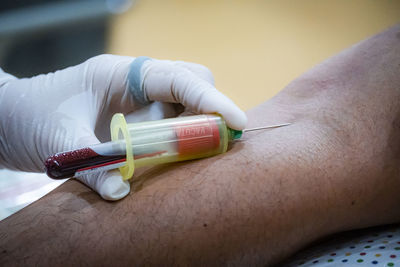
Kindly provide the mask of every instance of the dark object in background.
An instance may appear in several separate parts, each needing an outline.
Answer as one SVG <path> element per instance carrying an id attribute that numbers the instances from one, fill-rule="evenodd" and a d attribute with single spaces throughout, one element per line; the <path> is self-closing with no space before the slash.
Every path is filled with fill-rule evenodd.
<path id="1" fill-rule="evenodd" d="M 105 18 L 105 21 L 99 21 L 97 25 L 86 25 L 75 28 L 65 28 L 60 31 L 55 30 L 38 36 L 31 36 L 23 40 L 19 40 L 6 47 L 6 53 L 0 61 L 0 66 L 5 71 L 19 77 L 29 77 L 43 73 L 47 73 L 70 66 L 78 64 L 93 56 L 104 53 L 106 48 L 106 32 L 107 22 Z"/>
<path id="2" fill-rule="evenodd" d="M 108 21 L 112 14 L 124 11 L 130 6 L 132 1 L 128 0 L 3 0 L 0 9 L 0 67 L 5 71 L 19 77 L 28 77 L 61 69 L 69 66 L 78 64 L 91 57 L 105 52 Z"/>

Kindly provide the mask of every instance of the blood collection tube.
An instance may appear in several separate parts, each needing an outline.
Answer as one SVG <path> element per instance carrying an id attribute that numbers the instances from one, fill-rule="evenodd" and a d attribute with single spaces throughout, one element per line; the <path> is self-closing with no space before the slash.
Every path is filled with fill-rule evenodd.
<path id="1" fill-rule="evenodd" d="M 229 141 L 240 138 L 242 131 L 233 130 L 227 127 L 223 118 L 217 115 L 199 115 L 145 122 L 127 124 L 122 114 L 115 114 L 111 123 L 111 131 L 112 141 L 72 151 L 58 153 L 48 158 L 45 163 L 47 173 L 51 178 L 60 179 L 87 174 L 97 171 L 119 168 L 124 179 L 131 179 L 134 169 L 140 167 L 207 157 L 226 152 Z"/>

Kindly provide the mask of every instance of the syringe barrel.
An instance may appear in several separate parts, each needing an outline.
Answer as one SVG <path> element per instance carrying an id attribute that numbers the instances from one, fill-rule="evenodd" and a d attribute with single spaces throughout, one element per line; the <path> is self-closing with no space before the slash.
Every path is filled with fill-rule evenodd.
<path id="1" fill-rule="evenodd" d="M 126 126 L 131 145 L 132 151 L 134 161 L 132 166 L 126 166 L 122 168 L 128 167 L 135 168 L 146 166 L 194 159 L 207 157 L 226 152 L 228 144 L 229 136 L 228 129 L 222 117 L 215 115 L 196 115 L 194 116 L 180 117 L 155 121 L 143 122 L 128 124 Z M 119 139 L 127 140 L 125 135 L 119 134 Z M 131 164 L 127 161 L 127 165 Z M 121 172 L 124 176 L 122 169 Z"/>
<path id="2" fill-rule="evenodd" d="M 45 164 L 49 177 L 60 179 L 119 167 L 124 180 L 131 178 L 135 168 L 172 162 L 188 160 L 207 157 L 226 152 L 228 143 L 232 138 L 231 130 L 227 127 L 223 118 L 217 115 L 199 115 L 127 124 L 122 114 L 116 114 L 113 119 L 111 125 L 112 142 L 95 145 L 73 151 L 58 153 L 48 158 Z"/>

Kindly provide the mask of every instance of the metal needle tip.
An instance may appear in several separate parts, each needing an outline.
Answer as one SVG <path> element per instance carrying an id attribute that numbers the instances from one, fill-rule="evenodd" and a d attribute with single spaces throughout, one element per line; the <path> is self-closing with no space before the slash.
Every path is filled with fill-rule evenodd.
<path id="1" fill-rule="evenodd" d="M 243 132 L 247 132 L 261 130 L 266 129 L 277 128 L 290 125 L 292 123 L 284 123 L 282 124 L 272 125 L 260 127 L 245 129 L 244 128 Z"/>

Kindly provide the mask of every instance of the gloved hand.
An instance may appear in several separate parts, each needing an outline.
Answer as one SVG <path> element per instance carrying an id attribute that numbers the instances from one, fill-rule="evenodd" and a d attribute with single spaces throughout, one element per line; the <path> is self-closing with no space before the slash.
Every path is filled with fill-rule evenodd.
<path id="1" fill-rule="evenodd" d="M 177 116 L 180 111 L 177 104 L 182 104 L 187 112 L 202 113 L 219 113 L 224 117 L 230 127 L 236 129 L 244 129 L 246 122 L 246 116 L 233 102 L 214 88 L 212 75 L 208 69 L 198 64 L 182 62 L 150 59 L 141 57 L 137 58 L 109 55 L 101 55 L 90 59 L 79 65 L 55 72 L 30 78 L 19 79 L 0 71 L 0 166 L 24 171 L 43 172 L 44 162 L 47 157 L 55 153 L 79 148 L 109 140 L 109 125 L 113 113 L 121 112 L 136 120 L 160 119 L 166 116 Z M 96 191 L 106 200 L 117 200 L 127 195 L 130 189 L 129 181 L 124 181 L 117 170 L 76 177 Z M 149 103 L 152 101 L 175 103 L 171 104 Z M 167 107 L 169 114 L 164 113 Z"/>

